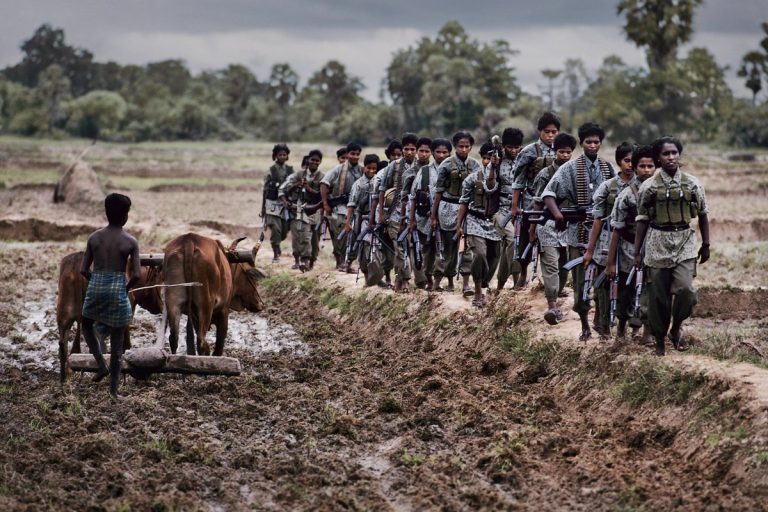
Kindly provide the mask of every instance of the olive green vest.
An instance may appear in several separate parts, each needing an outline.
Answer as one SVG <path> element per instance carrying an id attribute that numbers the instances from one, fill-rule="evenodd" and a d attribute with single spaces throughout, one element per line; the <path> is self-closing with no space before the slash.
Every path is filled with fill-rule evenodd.
<path id="1" fill-rule="evenodd" d="M 694 194 L 694 185 L 689 175 L 678 170 L 681 174 L 679 183 L 672 181 L 669 185 L 665 184 L 661 172 L 657 173 L 653 178 L 657 187 L 656 199 L 653 209 L 653 220 L 658 225 L 671 225 L 688 224 L 692 219 L 697 217 L 699 212 L 698 198 Z"/>

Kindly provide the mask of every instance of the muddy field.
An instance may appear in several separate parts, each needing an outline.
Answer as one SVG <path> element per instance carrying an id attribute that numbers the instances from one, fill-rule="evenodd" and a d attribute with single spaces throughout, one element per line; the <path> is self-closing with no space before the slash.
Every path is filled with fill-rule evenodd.
<path id="1" fill-rule="evenodd" d="M 0 404 L 0 509 L 5 510 L 459 510 L 759 510 L 768 508 L 768 345 L 762 310 L 768 284 L 768 186 L 768 158 L 760 153 L 756 162 L 732 162 L 708 149 L 686 154 L 688 169 L 703 179 L 711 206 L 713 261 L 699 268 L 700 304 L 687 329 L 695 350 L 658 360 L 633 343 L 574 343 L 578 322 L 572 314 L 554 330 L 543 324 L 543 293 L 535 285 L 522 292 L 503 291 L 480 313 L 457 295 L 431 295 L 421 292 L 405 297 L 356 285 L 353 276 L 331 273 L 329 241 L 319 269 L 301 277 L 288 270 L 292 257 L 272 266 L 265 248 L 257 262 L 270 276 L 260 284 L 269 307 L 262 314 L 232 313 L 225 354 L 240 358 L 244 373 L 237 378 L 158 375 L 145 382 L 125 379 L 126 399 L 114 405 L 108 400 L 107 387 L 75 374 L 63 388 L 58 383 L 55 301 L 58 263 L 65 254 L 83 249 L 86 235 L 104 222 L 99 206 L 54 204 L 51 200 L 58 175 L 85 143 L 0 139 Z M 241 234 L 257 238 L 261 176 L 269 161 L 269 144 L 198 144 L 96 145 L 86 158 L 108 190 L 128 192 L 135 205 L 126 229 L 139 236 L 143 252 L 158 251 L 173 237 L 191 230 L 227 241 Z M 132 324 L 132 340 L 139 346 L 153 342 L 157 318 L 139 308 Z M 314 144 L 294 147 L 293 162 Z M 330 160 L 334 147 L 320 146 Z"/>

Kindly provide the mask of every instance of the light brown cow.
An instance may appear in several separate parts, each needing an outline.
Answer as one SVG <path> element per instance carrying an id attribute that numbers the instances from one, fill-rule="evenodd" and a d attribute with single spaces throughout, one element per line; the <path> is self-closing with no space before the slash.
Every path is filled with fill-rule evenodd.
<path id="1" fill-rule="evenodd" d="M 62 383 L 66 380 L 67 374 L 68 345 L 67 338 L 72 326 L 76 324 L 76 329 L 71 351 L 73 353 L 81 353 L 81 316 L 87 284 L 86 280 L 80 273 L 81 263 L 85 252 L 81 251 L 66 256 L 61 260 L 56 305 L 56 315 L 59 337 L 60 378 Z M 153 314 L 160 314 L 162 310 L 162 304 L 157 288 L 138 292 L 129 296 L 133 310 L 137 304 Z M 162 276 L 158 270 L 142 267 L 140 280 L 136 287 L 158 284 L 162 282 Z M 130 349 L 130 338 L 127 332 L 124 342 L 124 350 Z"/>
<path id="2" fill-rule="evenodd" d="M 238 312 L 244 309 L 253 312 L 261 311 L 264 305 L 255 286 L 260 274 L 251 263 L 228 263 L 227 250 L 219 241 L 191 233 L 173 239 L 166 247 L 163 266 L 166 286 L 199 281 L 203 286 L 184 287 L 176 286 L 166 288 L 165 294 L 170 335 L 169 343 L 172 353 L 177 353 L 180 317 L 183 312 L 188 315 L 187 342 L 187 355 L 211 355 L 210 347 L 205 338 L 212 324 L 216 326 L 216 340 L 213 355 L 222 356 L 228 327 L 228 316 L 230 308 Z M 235 249 L 236 241 L 229 247 L 230 252 Z"/>

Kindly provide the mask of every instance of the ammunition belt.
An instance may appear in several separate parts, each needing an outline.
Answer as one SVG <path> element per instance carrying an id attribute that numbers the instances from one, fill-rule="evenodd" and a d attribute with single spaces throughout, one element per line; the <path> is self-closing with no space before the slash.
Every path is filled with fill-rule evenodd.
<path id="1" fill-rule="evenodd" d="M 447 197 L 443 196 L 441 200 L 448 203 L 454 204 L 458 204 L 459 202 L 459 198 L 455 198 Z"/>

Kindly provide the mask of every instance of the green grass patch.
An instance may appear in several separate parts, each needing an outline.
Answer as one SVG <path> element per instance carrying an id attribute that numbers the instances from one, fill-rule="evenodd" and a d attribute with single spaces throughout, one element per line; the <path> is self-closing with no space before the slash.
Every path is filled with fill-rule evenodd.
<path id="1" fill-rule="evenodd" d="M 648 402 L 658 405 L 683 405 L 690 399 L 692 395 L 706 384 L 706 378 L 703 374 L 686 373 L 677 368 L 672 368 L 648 358 L 643 358 L 636 363 L 624 366 L 613 386 L 612 392 L 615 397 L 633 407 L 638 407 Z"/>
<path id="2" fill-rule="evenodd" d="M 423 454 L 411 453 L 405 448 L 401 457 L 402 462 L 407 465 L 416 467 L 421 465 L 427 462 L 427 456 Z"/>
<path id="3" fill-rule="evenodd" d="M 530 329 L 520 326 L 516 326 L 504 332 L 499 341 L 500 346 L 505 350 L 513 353 L 517 358 L 530 365 L 539 365 L 548 363 L 552 358 L 558 348 L 558 343 L 552 340 L 546 340 L 536 341 L 532 340 Z"/>
<path id="4" fill-rule="evenodd" d="M 32 168 L 28 169 L 15 167 L 0 167 L 0 182 L 4 183 L 6 188 L 10 188 L 17 185 L 24 184 L 30 184 L 34 185 L 41 184 L 56 184 L 61 176 L 61 172 L 54 169 L 38 169 Z"/>

